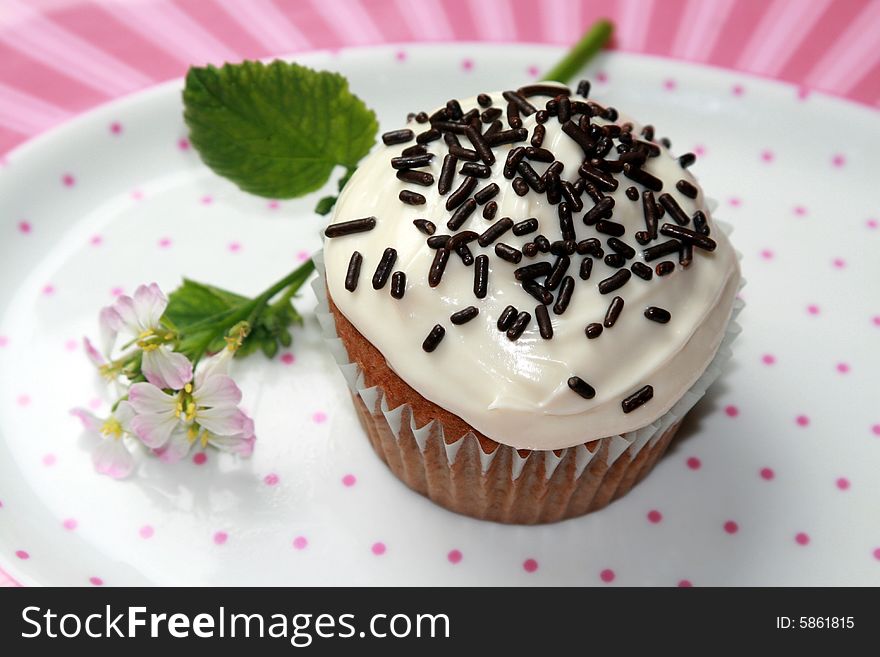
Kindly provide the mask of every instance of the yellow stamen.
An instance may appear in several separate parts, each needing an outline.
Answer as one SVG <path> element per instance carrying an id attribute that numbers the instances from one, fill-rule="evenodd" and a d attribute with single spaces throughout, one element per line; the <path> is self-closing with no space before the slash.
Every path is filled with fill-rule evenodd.
<path id="1" fill-rule="evenodd" d="M 103 436 L 118 439 L 122 436 L 123 429 L 119 421 L 115 418 L 111 417 L 104 422 L 100 429 L 100 432 Z"/>
<path id="2" fill-rule="evenodd" d="M 202 448 L 204 448 L 208 445 L 208 441 L 209 435 L 207 431 L 203 430 L 200 437 L 200 441 Z"/>
<path id="3" fill-rule="evenodd" d="M 188 427 L 187 434 L 187 438 L 191 444 L 196 440 L 198 434 L 198 429 L 195 425 Z"/>
<path id="4" fill-rule="evenodd" d="M 186 383 L 184 389 L 184 390 L 187 394 L 191 394 L 193 390 L 193 387 L 191 383 Z"/>

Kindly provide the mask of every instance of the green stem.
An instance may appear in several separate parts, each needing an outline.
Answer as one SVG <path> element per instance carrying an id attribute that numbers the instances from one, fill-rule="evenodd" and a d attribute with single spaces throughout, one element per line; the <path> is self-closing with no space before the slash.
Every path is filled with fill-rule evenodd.
<path id="1" fill-rule="evenodd" d="M 568 83 L 609 40 L 613 32 L 613 25 L 608 19 L 600 19 L 593 24 L 586 33 L 568 52 L 562 59 L 543 76 L 544 80 Z"/>

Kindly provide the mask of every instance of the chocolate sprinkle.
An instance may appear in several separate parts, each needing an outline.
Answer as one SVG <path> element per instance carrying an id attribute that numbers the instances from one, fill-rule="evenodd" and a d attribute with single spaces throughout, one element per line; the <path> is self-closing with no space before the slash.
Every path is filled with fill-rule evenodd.
<path id="1" fill-rule="evenodd" d="M 659 178 L 648 172 L 629 163 L 623 165 L 623 171 L 624 175 L 632 180 L 641 184 L 651 190 L 657 192 L 661 191 L 663 187 L 663 182 Z"/>
<path id="2" fill-rule="evenodd" d="M 667 310 L 654 306 L 649 306 L 644 312 L 644 316 L 649 320 L 663 324 L 667 323 L 671 319 L 671 314 Z"/>
<path id="3" fill-rule="evenodd" d="M 519 281 L 529 280 L 541 277 L 546 276 L 552 271 L 553 267 L 548 261 L 541 261 L 536 263 L 535 263 L 518 268 L 514 271 L 514 277 Z"/>
<path id="4" fill-rule="evenodd" d="M 391 285 L 390 292 L 392 297 L 396 299 L 402 299 L 405 293 L 406 285 L 406 274 L 401 271 L 395 271 L 391 278 Z"/>
<path id="5" fill-rule="evenodd" d="M 439 177 L 438 186 L 438 191 L 440 195 L 445 195 L 451 187 L 452 181 L 455 174 L 455 170 L 458 161 L 457 157 L 451 154 L 447 154 L 444 159 Z"/>
<path id="6" fill-rule="evenodd" d="M 625 232 L 625 228 L 622 224 L 605 220 L 600 220 L 595 225 L 595 230 L 601 233 L 611 235 L 617 237 L 622 236 Z"/>
<path id="7" fill-rule="evenodd" d="M 477 205 L 476 199 L 468 198 L 453 214 L 449 221 L 447 223 L 447 227 L 451 230 L 458 230 L 476 209 Z"/>
<path id="8" fill-rule="evenodd" d="M 643 257 L 646 262 L 648 262 L 678 251 L 681 245 L 679 241 L 673 239 L 644 249 L 643 253 Z"/>
<path id="9" fill-rule="evenodd" d="M 466 323 L 475 318 L 479 314 L 479 310 L 473 306 L 469 306 L 450 315 L 450 321 L 455 325 L 461 325 Z"/>
<path id="10" fill-rule="evenodd" d="M 524 290 L 542 304 L 548 305 L 553 302 L 553 295 L 547 288 L 533 280 L 525 280 L 522 284 L 523 291 Z"/>
<path id="11" fill-rule="evenodd" d="M 607 240 L 607 245 L 613 250 L 627 259 L 632 259 L 636 254 L 635 250 L 627 244 L 616 238 L 612 237 Z"/>
<path id="12" fill-rule="evenodd" d="M 436 252 L 429 271 L 428 281 L 430 287 L 437 287 L 441 280 L 449 259 L 450 251 L 444 248 L 440 248 Z"/>
<path id="13" fill-rule="evenodd" d="M 434 223 L 428 220 L 424 219 L 417 219 L 412 222 L 417 228 L 419 230 L 423 233 L 430 236 L 434 234 L 436 230 L 436 227 Z"/>
<path id="14" fill-rule="evenodd" d="M 474 293 L 477 298 L 485 298 L 487 293 L 489 264 L 489 259 L 487 255 L 480 255 L 475 258 L 474 281 L 473 289 Z"/>
<path id="15" fill-rule="evenodd" d="M 571 208 L 573 212 L 580 212 L 584 207 L 583 202 L 571 183 L 567 181 L 561 181 L 560 184 L 562 195 Z"/>
<path id="16" fill-rule="evenodd" d="M 542 124 L 537 124 L 534 128 L 532 136 L 530 142 L 532 146 L 536 148 L 541 147 L 546 133 L 546 129 Z"/>
<path id="17" fill-rule="evenodd" d="M 475 150 L 463 148 L 460 144 L 450 144 L 448 149 L 450 155 L 454 156 L 461 160 L 469 162 L 476 162 L 480 159 Z"/>
<path id="18" fill-rule="evenodd" d="M 410 205 L 422 205 L 426 203 L 426 198 L 421 194 L 408 190 L 402 190 L 399 194 L 399 199 L 404 203 Z"/>
<path id="19" fill-rule="evenodd" d="M 645 280 L 651 280 L 653 277 L 653 271 L 651 267 L 641 262 L 635 262 L 630 267 L 631 271 L 637 276 Z"/>
<path id="20" fill-rule="evenodd" d="M 436 249 L 445 248 L 449 242 L 452 236 L 445 234 L 439 235 L 434 235 L 428 238 L 426 241 L 427 246 L 432 249 Z"/>
<path id="21" fill-rule="evenodd" d="M 582 280 L 588 280 L 590 277 L 592 268 L 593 260 L 588 256 L 583 258 L 579 270 L 579 275 Z"/>
<path id="22" fill-rule="evenodd" d="M 400 154 L 405 157 L 420 155 L 423 155 L 427 153 L 427 149 L 422 145 L 417 144 L 404 149 Z"/>
<path id="23" fill-rule="evenodd" d="M 572 92 L 566 87 L 560 87 L 555 85 L 536 83 L 537 84 L 526 85 L 517 89 L 517 93 L 527 98 L 533 96 L 539 95 L 555 97 L 561 95 L 568 96 Z"/>
<path id="24" fill-rule="evenodd" d="M 676 189 L 683 194 L 689 198 L 694 199 L 697 197 L 698 191 L 694 185 L 688 181 L 681 178 L 676 184 Z"/>
<path id="25" fill-rule="evenodd" d="M 610 174 L 592 166 L 588 163 L 583 163 L 579 169 L 579 173 L 598 188 L 607 191 L 615 191 L 620 183 Z"/>
<path id="26" fill-rule="evenodd" d="M 425 352 L 433 352 L 445 336 L 445 328 L 438 324 L 433 327 L 428 335 L 423 342 L 422 347 Z"/>
<path id="27" fill-rule="evenodd" d="M 498 119 L 502 116 L 503 112 L 500 108 L 494 107 L 486 109 L 480 114 L 481 121 L 484 123 L 490 123 Z"/>
<path id="28" fill-rule="evenodd" d="M 508 153 L 503 170 L 503 174 L 505 178 L 510 179 L 514 178 L 519 163 L 525 155 L 525 147 L 515 147 Z"/>
<path id="29" fill-rule="evenodd" d="M 475 162 L 465 162 L 459 171 L 460 174 L 477 177 L 478 178 L 487 178 L 490 176 L 491 172 L 490 168 L 486 165 Z"/>
<path id="30" fill-rule="evenodd" d="M 465 134 L 484 163 L 490 166 L 495 162 L 495 157 L 491 149 L 481 134 L 472 126 L 468 126 L 465 132 Z"/>
<path id="31" fill-rule="evenodd" d="M 491 201 L 484 206 L 482 214 L 483 218 L 487 220 L 492 220 L 496 215 L 498 207 L 497 203 L 495 201 Z"/>
<path id="32" fill-rule="evenodd" d="M 696 160 L 695 154 L 690 152 L 682 155 L 678 158 L 678 162 L 682 168 L 687 168 L 694 164 Z"/>
<path id="33" fill-rule="evenodd" d="M 539 330 L 539 333 L 543 339 L 552 339 L 553 335 L 553 329 L 547 305 L 541 304 L 535 307 L 535 315 Z"/>
<path id="34" fill-rule="evenodd" d="M 414 136 L 413 130 L 408 129 L 401 129 L 387 132 L 382 135 L 382 140 L 385 145 L 391 145 L 405 143 L 412 140 Z"/>
<path id="35" fill-rule="evenodd" d="M 538 147 L 530 146 L 526 148 L 525 155 L 528 159 L 541 162 L 550 163 L 554 162 L 555 158 L 554 154 L 550 151 L 544 148 Z"/>
<path id="36" fill-rule="evenodd" d="M 527 327 L 531 319 L 531 315 L 527 311 L 523 311 L 518 314 L 508 330 L 507 330 L 506 335 L 509 340 L 514 341 L 520 337 Z"/>
<path id="37" fill-rule="evenodd" d="M 593 255 L 597 257 L 603 257 L 604 252 L 601 246 L 601 242 L 596 238 L 588 238 L 577 243 L 576 250 L 579 255 Z"/>
<path id="38" fill-rule="evenodd" d="M 417 143 L 422 144 L 428 143 L 436 140 L 440 139 L 441 135 L 440 131 L 436 129 L 432 128 L 419 134 L 416 138 Z"/>
<path id="39" fill-rule="evenodd" d="M 562 125 L 562 131 L 580 146 L 585 154 L 591 153 L 595 145 L 595 143 L 588 133 L 583 130 L 573 121 L 569 120 Z"/>
<path id="40" fill-rule="evenodd" d="M 372 278 L 372 285 L 374 289 L 378 290 L 384 287 L 391 273 L 391 271 L 397 258 L 397 253 L 395 249 L 390 247 L 385 249 L 378 265 Z"/>
<path id="41" fill-rule="evenodd" d="M 590 82 L 585 79 L 579 82 L 577 88 L 576 93 L 582 97 L 587 98 L 590 92 L 591 86 Z"/>
<path id="42" fill-rule="evenodd" d="M 447 199 L 445 206 L 448 211 L 451 211 L 459 207 L 471 194 L 478 183 L 476 178 L 472 177 L 465 177 L 461 184 Z"/>
<path id="43" fill-rule="evenodd" d="M 609 277 L 599 282 L 598 287 L 600 294 L 606 294 L 615 291 L 627 283 L 631 277 L 631 272 L 627 269 L 620 269 Z"/>
<path id="44" fill-rule="evenodd" d="M 552 271 L 547 277 L 545 283 L 545 287 L 549 290 L 554 290 L 558 287 L 566 273 L 570 265 L 570 258 L 566 255 L 559 255 L 554 263 Z"/>
<path id="45" fill-rule="evenodd" d="M 506 232 L 513 227 L 513 221 L 508 217 L 504 217 L 499 220 L 487 228 L 478 238 L 478 244 L 482 247 L 486 247 L 493 243 Z"/>
<path id="46" fill-rule="evenodd" d="M 329 238 L 335 238 L 357 233 L 369 231 L 376 227 L 376 217 L 367 217 L 328 225 L 324 232 L 325 236 Z"/>
<path id="47" fill-rule="evenodd" d="M 480 205 L 484 204 L 498 194 L 500 190 L 499 186 L 495 183 L 490 183 L 475 193 L 474 198 Z"/>
<path id="48" fill-rule="evenodd" d="M 645 221 L 646 229 L 651 239 L 656 239 L 658 227 L 657 205 L 652 191 L 647 190 L 642 193 L 643 209 L 643 213 Z"/>
<path id="49" fill-rule="evenodd" d="M 479 236 L 476 232 L 468 230 L 469 231 L 462 231 L 457 233 L 451 237 L 446 246 L 449 250 L 454 250 L 473 241 L 477 240 Z"/>
<path id="50" fill-rule="evenodd" d="M 572 376 L 567 380 L 568 387 L 576 393 L 585 399 L 591 399 L 595 397 L 596 393 L 595 389 L 578 376 Z"/>
<path id="51" fill-rule="evenodd" d="M 497 321 L 497 328 L 501 331 L 505 331 L 509 329 L 513 323 L 517 315 L 517 310 L 513 305 L 509 305 L 504 308 Z"/>
<path id="52" fill-rule="evenodd" d="M 646 231 L 637 231 L 634 235 L 637 242 L 641 245 L 645 245 L 649 243 L 652 239 L 650 233 Z"/>
<path id="53" fill-rule="evenodd" d="M 688 242 L 683 242 L 682 247 L 679 252 L 679 264 L 687 268 L 691 263 L 693 259 L 693 245 Z"/>
<path id="54" fill-rule="evenodd" d="M 603 324 L 605 328 L 610 328 L 614 326 L 622 311 L 624 306 L 624 302 L 623 298 L 619 296 L 615 296 L 609 306 L 606 313 Z M 628 270 L 621 270 L 628 272 Z"/>
<path id="55" fill-rule="evenodd" d="M 455 248 L 456 253 L 457 253 L 465 266 L 469 266 L 474 263 L 474 258 L 472 253 L 468 246 L 464 244 L 462 244 Z"/>
<path id="56" fill-rule="evenodd" d="M 430 186 L 434 184 L 434 178 L 431 173 L 406 169 L 408 170 L 398 170 L 396 176 L 399 180 L 425 186 Z"/>
<path id="57" fill-rule="evenodd" d="M 585 328 L 585 334 L 588 339 L 594 339 L 600 336 L 603 331 L 603 327 L 601 323 L 590 323 Z"/>
<path id="58" fill-rule="evenodd" d="M 517 166 L 517 170 L 533 190 L 538 193 L 542 193 L 545 191 L 545 187 L 544 183 L 529 162 L 521 159 Z"/>
<path id="59" fill-rule="evenodd" d="M 555 314 L 560 315 L 564 313 L 570 303 L 574 288 L 575 282 L 574 278 L 570 276 L 566 276 L 562 280 L 553 310 Z"/>
<path id="60" fill-rule="evenodd" d="M 502 95 L 504 99 L 511 103 L 515 104 L 524 115 L 528 116 L 536 112 L 537 108 L 533 105 L 522 95 L 513 91 L 505 91 Z"/>
<path id="61" fill-rule="evenodd" d="M 641 406 L 653 397 L 653 389 L 651 385 L 646 385 L 639 390 L 623 400 L 621 404 L 624 413 L 629 413 Z"/>
<path id="62" fill-rule="evenodd" d="M 363 259 L 362 255 L 358 251 L 354 251 L 350 259 L 345 279 L 345 289 L 353 293 L 357 287 L 361 267 Z"/>
<path id="63" fill-rule="evenodd" d="M 676 223 L 680 225 L 686 225 L 690 223 L 690 219 L 675 199 L 674 197 L 667 193 L 663 193 L 657 198 L 662 207 L 666 210 Z"/>
<path id="64" fill-rule="evenodd" d="M 601 219 L 611 218 L 615 202 L 611 196 L 603 198 L 596 203 L 591 209 L 584 213 L 583 218 L 583 223 L 589 226 L 594 224 Z"/>
<path id="65" fill-rule="evenodd" d="M 506 109 L 506 114 L 508 123 L 513 129 L 522 128 L 522 119 L 520 115 L 519 109 L 515 103 L 508 102 Z"/>
<path id="66" fill-rule="evenodd" d="M 695 230 L 700 234 L 706 236 L 710 235 L 710 231 L 705 214 L 701 210 L 697 210 L 692 216 Z"/>
<path id="67" fill-rule="evenodd" d="M 488 107 L 492 105 L 492 99 L 489 95 L 484 93 L 480 93 L 477 97 L 478 104 L 482 107 Z"/>
<path id="68" fill-rule="evenodd" d="M 528 242 L 523 245 L 522 251 L 524 256 L 531 258 L 538 254 L 538 246 L 533 242 Z"/>
<path id="69" fill-rule="evenodd" d="M 713 239 L 699 233 L 683 227 L 668 223 L 664 223 L 660 228 L 660 233 L 669 237 L 677 238 L 690 243 L 699 248 L 709 251 L 714 251 L 717 245 Z"/>
<path id="70" fill-rule="evenodd" d="M 522 258 L 522 253 L 515 248 L 503 243 L 497 243 L 494 248 L 495 254 L 502 259 L 513 264 L 519 264 Z"/>
<path id="71" fill-rule="evenodd" d="M 671 273 L 675 270 L 675 264 L 671 261 L 665 261 L 660 263 L 655 267 L 655 271 L 658 276 L 665 276 Z"/>
<path id="72" fill-rule="evenodd" d="M 528 138 L 528 131 L 523 128 L 509 129 L 511 130 L 498 131 L 491 134 L 487 130 L 486 137 L 486 141 L 490 146 L 495 146 L 523 141 Z"/>
<path id="73" fill-rule="evenodd" d="M 618 268 L 623 267 L 626 263 L 624 256 L 617 253 L 606 255 L 604 259 L 605 264 L 613 268 Z"/>
<path id="74" fill-rule="evenodd" d="M 529 192 L 529 187 L 525 180 L 521 177 L 515 177 L 512 183 L 512 186 L 515 192 L 519 196 L 524 196 Z"/>
<path id="75" fill-rule="evenodd" d="M 639 198 L 638 189 L 634 186 L 629 186 L 625 191 L 626 197 L 633 201 L 637 201 Z"/>

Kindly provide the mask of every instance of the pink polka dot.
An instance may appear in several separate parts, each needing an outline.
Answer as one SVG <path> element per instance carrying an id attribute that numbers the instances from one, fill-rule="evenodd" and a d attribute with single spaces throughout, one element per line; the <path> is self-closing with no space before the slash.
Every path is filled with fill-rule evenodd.
<path id="1" fill-rule="evenodd" d="M 27 560 L 31 557 L 30 556 L 28 552 L 24 550 L 17 550 L 15 553 L 16 557 L 17 557 L 22 560 Z"/>
<path id="2" fill-rule="evenodd" d="M 528 558 L 523 562 L 522 566 L 525 571 L 529 573 L 532 573 L 538 570 L 539 565 L 537 561 L 532 558 Z"/>
<path id="3" fill-rule="evenodd" d="M 461 562 L 463 555 L 458 549 L 454 549 L 448 552 L 447 557 L 448 561 L 452 564 L 457 564 Z"/>
<path id="4" fill-rule="evenodd" d="M 761 478 L 768 481 L 774 479 L 775 475 L 774 470 L 768 467 L 763 467 L 759 473 Z"/>
<path id="5" fill-rule="evenodd" d="M 280 208 L 280 204 L 278 200 L 272 200 L 267 203 L 267 207 L 271 210 L 276 210 Z"/>
<path id="6" fill-rule="evenodd" d="M 399 62 L 403 62 L 407 60 L 407 52 L 402 50 L 400 50 L 395 53 L 395 59 Z"/>
<path id="7" fill-rule="evenodd" d="M 161 237 L 158 242 L 158 246 L 161 248 L 167 248 L 171 246 L 172 242 L 172 240 L 168 237 Z"/>
<path id="8" fill-rule="evenodd" d="M 353 474 L 346 474 L 341 480 L 344 486 L 351 487 L 355 485 L 357 480 Z"/>
<path id="9" fill-rule="evenodd" d="M 71 174 L 68 173 L 63 175 L 61 179 L 64 186 L 71 187 L 75 185 L 76 181 L 75 177 Z"/>
<path id="10" fill-rule="evenodd" d="M 152 538 L 154 535 L 155 531 L 153 527 L 149 525 L 144 525 L 139 529 L 139 533 L 140 537 L 146 540 Z"/>
<path id="11" fill-rule="evenodd" d="M 231 242 L 228 246 L 228 250 L 232 253 L 237 253 L 241 251 L 241 244 L 237 242 Z"/>
<path id="12" fill-rule="evenodd" d="M 835 268 L 840 269 L 842 269 L 846 267 L 846 262 L 843 258 L 837 257 L 832 260 L 832 264 Z"/>
<path id="13" fill-rule="evenodd" d="M 78 342 L 76 340 L 70 339 L 65 342 L 65 349 L 68 351 L 74 351 L 76 350 L 78 346 Z"/>
<path id="14" fill-rule="evenodd" d="M 879 315 L 872 317 L 872 323 L 876 326 L 880 327 L 880 315 Z"/>
<path id="15" fill-rule="evenodd" d="M 292 365 L 295 361 L 295 355 L 289 352 L 284 352 L 280 357 L 281 362 L 287 365 Z"/>
<path id="16" fill-rule="evenodd" d="M 836 365 L 836 369 L 839 373 L 844 374 L 848 373 L 851 369 L 849 364 L 844 362 L 841 362 Z"/>
<path id="17" fill-rule="evenodd" d="M 200 202 L 201 204 L 206 205 L 211 205 L 214 201 L 213 197 L 209 195 L 204 195 L 206 196 L 201 197 Z"/>
<path id="18" fill-rule="evenodd" d="M 729 405 L 725 407 L 725 414 L 729 417 L 733 418 L 739 416 L 739 408 L 734 405 Z"/>
<path id="19" fill-rule="evenodd" d="M 673 79 L 667 79 L 663 81 L 663 88 L 670 91 L 675 89 L 677 86 L 677 82 Z"/>
<path id="20" fill-rule="evenodd" d="M 731 207 L 740 207 L 742 204 L 742 200 L 738 197 L 732 197 L 728 199 L 728 202 Z"/>
<path id="21" fill-rule="evenodd" d="M 797 98 L 801 101 L 805 101 L 808 97 L 810 93 L 810 89 L 805 86 L 799 86 L 797 90 Z"/>
<path id="22" fill-rule="evenodd" d="M 208 459 L 206 453 L 202 452 L 198 452 L 193 455 L 192 460 L 193 463 L 200 466 L 206 463 Z"/>
<path id="23" fill-rule="evenodd" d="M 875 435 L 880 436 L 880 424 L 876 424 L 872 426 L 872 431 Z"/>
<path id="24" fill-rule="evenodd" d="M 693 153 L 699 157 L 701 157 L 705 155 L 707 151 L 706 147 L 701 144 L 697 144 L 691 149 Z"/>
<path id="25" fill-rule="evenodd" d="M 188 151 L 190 148 L 190 141 L 186 138 L 180 138 L 177 143 L 178 149 L 182 151 Z"/>
<path id="26" fill-rule="evenodd" d="M 137 190 L 133 190 L 130 194 L 130 197 L 134 200 L 138 201 L 143 199 L 144 195 L 143 191 L 136 189 Z"/>
<path id="27" fill-rule="evenodd" d="M 213 536 L 213 542 L 217 545 L 222 545 L 226 543 L 228 539 L 228 533 L 221 531 L 217 531 Z"/>
<path id="28" fill-rule="evenodd" d="M 306 537 L 302 536 L 298 536 L 292 540 L 292 544 L 295 549 L 300 550 L 305 549 L 308 545 L 308 541 Z"/>
<path id="29" fill-rule="evenodd" d="M 526 72 L 528 76 L 533 77 L 537 77 L 540 73 L 540 68 L 534 65 L 530 65 L 532 66 L 527 67 Z"/>
<path id="30" fill-rule="evenodd" d="M 20 394 L 16 400 L 18 405 L 22 407 L 26 407 L 30 405 L 32 400 L 29 395 L 25 394 Z"/>
<path id="31" fill-rule="evenodd" d="M 731 92 L 733 95 L 738 97 L 743 95 L 745 91 L 744 87 L 742 85 L 736 84 L 731 88 Z"/>
<path id="32" fill-rule="evenodd" d="M 313 414 L 312 418 L 314 422 L 320 424 L 326 422 L 328 416 L 322 411 L 318 411 Z"/>
<path id="33" fill-rule="evenodd" d="M 807 214 L 807 208 L 801 205 L 798 205 L 793 208 L 793 212 L 796 216 L 801 217 L 806 216 Z"/>
<path id="34" fill-rule="evenodd" d="M 868 219 L 866 222 L 867 227 L 872 230 L 877 228 L 880 223 L 875 219 Z"/>
<path id="35" fill-rule="evenodd" d="M 55 287 L 51 284 L 46 284 L 42 289 L 42 291 L 43 295 L 50 296 L 54 294 L 55 292 Z"/>
<path id="36" fill-rule="evenodd" d="M 461 61 L 461 69 L 466 72 L 472 71 L 474 67 L 474 63 L 472 59 L 466 58 Z"/>
<path id="37" fill-rule="evenodd" d="M 804 427 L 809 426 L 810 422 L 809 418 L 805 415 L 798 415 L 795 419 L 795 421 L 798 426 Z"/>
<path id="38" fill-rule="evenodd" d="M 297 253 L 297 260 L 301 262 L 308 260 L 311 254 L 308 251 L 302 250 Z"/>
<path id="39" fill-rule="evenodd" d="M 764 354 L 762 357 L 762 362 L 766 365 L 770 366 L 774 364 L 775 364 L 776 360 L 775 356 L 771 354 Z"/>
<path id="40" fill-rule="evenodd" d="M 648 521 L 654 524 L 661 522 L 663 515 L 657 510 L 652 510 L 647 513 L 647 517 Z"/>
<path id="41" fill-rule="evenodd" d="M 771 163 L 776 158 L 773 152 L 769 150 L 765 150 L 761 152 L 760 158 L 763 162 L 767 163 Z"/>
<path id="42" fill-rule="evenodd" d="M 614 571 L 610 569 L 605 569 L 600 572 L 600 578 L 604 583 L 609 583 L 613 582 L 616 576 Z"/>
<path id="43" fill-rule="evenodd" d="M 696 457 L 689 457 L 686 462 L 688 468 L 694 470 L 698 470 L 702 464 L 700 459 Z"/>
<path id="44" fill-rule="evenodd" d="M 50 467 L 56 464 L 57 460 L 56 455 L 49 453 L 43 456 L 42 460 L 43 466 Z"/>
<path id="45" fill-rule="evenodd" d="M 769 249 L 765 249 L 760 252 L 761 257 L 766 260 L 771 260 L 774 256 L 774 252 Z"/>
<path id="46" fill-rule="evenodd" d="M 264 483 L 269 486 L 275 486 L 279 483 L 279 479 L 278 475 L 274 473 L 269 473 L 264 478 Z"/>
<path id="47" fill-rule="evenodd" d="M 729 534 L 734 534 L 738 532 L 739 528 L 738 524 L 734 521 L 726 521 L 723 526 L 725 532 Z"/>
<path id="48" fill-rule="evenodd" d="M 63 521 L 62 525 L 66 530 L 71 531 L 75 530 L 78 526 L 78 522 L 72 518 L 68 518 Z"/>
<path id="49" fill-rule="evenodd" d="M 876 548 L 873 552 L 873 555 L 875 559 L 880 560 L 880 548 Z"/>
<path id="50" fill-rule="evenodd" d="M 831 162 L 833 167 L 840 168 L 844 166 L 846 162 L 845 156 L 841 154 L 835 154 L 832 158 Z"/>
<path id="51" fill-rule="evenodd" d="M 118 286 L 116 287 L 111 288 L 110 292 L 111 296 L 117 297 L 122 295 L 124 292 L 124 288 Z"/>
<path id="52" fill-rule="evenodd" d="M 606 83 L 610 80 L 607 72 L 603 71 L 598 71 L 595 76 L 595 79 L 600 83 Z"/>
<path id="53" fill-rule="evenodd" d="M 115 121 L 110 124 L 109 129 L 110 133 L 114 135 L 118 135 L 122 133 L 123 128 L 121 122 Z"/>
<path id="54" fill-rule="evenodd" d="M 805 546 L 810 542 L 810 537 L 806 533 L 800 532 L 795 535 L 795 540 L 798 545 Z"/>
<path id="55" fill-rule="evenodd" d="M 846 477 L 841 477 L 836 480 L 836 486 L 839 490 L 844 491 L 848 490 L 851 485 L 850 481 Z"/>
<path id="56" fill-rule="evenodd" d="M 371 546 L 371 550 L 374 555 L 379 556 L 383 555 L 386 551 L 386 547 L 384 543 L 380 542 L 376 542 Z"/>
<path id="57" fill-rule="evenodd" d="M 104 582 L 103 581 L 100 577 L 94 576 L 89 578 L 89 582 L 94 586 L 103 586 Z"/>
<path id="58" fill-rule="evenodd" d="M 9 341 L 8 337 L 0 335 L 0 348 L 6 347 L 8 345 Z"/>
<path id="59" fill-rule="evenodd" d="M 103 403 L 101 399 L 99 398 L 91 398 L 93 399 L 89 400 L 88 405 L 92 410 L 96 410 L 101 407 L 102 403 Z"/>
<path id="60" fill-rule="evenodd" d="M 677 586 L 680 588 L 689 588 L 693 586 L 692 582 L 691 581 L 686 579 L 683 579 L 678 582 Z"/>
<path id="61" fill-rule="evenodd" d="M 93 246 L 98 246 L 102 244 L 103 240 L 103 238 L 99 235 L 94 235 L 90 238 L 89 243 Z"/>
<path id="62" fill-rule="evenodd" d="M 809 315 L 816 315 L 820 314 L 820 310 L 819 306 L 814 304 L 809 304 L 806 309 Z"/>
<path id="63" fill-rule="evenodd" d="M 24 234 L 28 234 L 32 232 L 32 225 L 27 221 L 20 221 L 18 224 L 18 229 L 20 233 Z"/>

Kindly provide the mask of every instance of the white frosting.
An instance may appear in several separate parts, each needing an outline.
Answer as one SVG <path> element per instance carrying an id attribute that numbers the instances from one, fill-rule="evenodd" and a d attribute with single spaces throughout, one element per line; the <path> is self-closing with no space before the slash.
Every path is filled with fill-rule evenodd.
<path id="1" fill-rule="evenodd" d="M 617 270 L 594 258 L 591 278 L 584 282 L 577 276 L 581 257 L 575 254 L 568 272 L 577 281 L 569 308 L 561 315 L 550 313 L 554 334 L 550 341 L 540 337 L 534 311 L 538 303 L 514 278 L 513 269 L 535 261 L 556 259 L 545 253 L 514 266 L 472 241 L 469 246 L 474 255 L 489 254 L 489 295 L 478 300 L 473 293 L 474 265 L 466 267 L 454 252 L 436 289 L 428 286 L 428 272 L 435 253 L 411 221 L 422 217 L 435 223 L 438 235 L 452 232 L 445 227 L 450 214 L 436 188 L 399 182 L 389 162 L 409 144 L 380 147 L 364 160 L 338 199 L 331 223 L 375 215 L 376 229 L 324 241 L 328 291 L 339 310 L 383 355 L 391 369 L 421 395 L 458 416 L 487 437 L 518 449 L 559 449 L 645 427 L 669 410 L 697 380 L 713 357 L 724 334 L 739 282 L 737 258 L 725 234 L 708 218 L 717 247 L 712 253 L 695 248 L 693 263 L 685 269 L 677 263 L 677 254 L 648 263 L 651 267 L 668 258 L 677 264 L 673 273 L 647 281 L 635 276 L 615 293 L 600 295 L 596 284 Z M 495 181 L 499 186 L 497 219 L 509 216 L 516 222 L 536 216 L 540 231 L 517 238 L 509 230 L 498 241 L 520 248 L 540 233 L 552 240 L 560 239 L 557 210 L 544 195 L 531 192 L 519 198 L 501 172 L 512 144 L 494 148 L 496 159 L 490 179 L 480 180 L 477 189 Z M 701 191 L 695 201 L 675 190 L 676 180 L 697 181 L 663 148 L 660 157 L 650 158 L 644 168 L 664 181 L 663 191 L 672 194 L 689 216 L 698 209 L 711 216 Z M 612 220 L 627 227 L 622 239 L 637 250 L 635 261 L 642 261 L 642 249 L 632 235 L 645 228 L 641 201 L 629 201 L 624 192 L 631 185 L 642 187 L 620 175 Z M 574 181 L 583 158 L 582 149 L 561 131 L 558 120 L 550 118 L 544 143 L 565 166 L 561 178 Z M 400 301 L 390 296 L 389 285 L 374 291 L 370 281 L 385 248 L 391 246 L 399 253 L 393 270 L 407 273 L 406 294 Z M 511 341 L 495 325 L 501 312 L 509 304 L 532 314 L 530 325 L 517 341 Z M 587 323 L 602 322 L 611 299 L 619 294 L 626 304 L 616 324 L 591 341 L 583 333 Z M 354 249 L 364 255 L 359 284 L 353 294 L 343 287 L 349 260 Z M 646 384 L 653 386 L 654 398 L 627 415 L 621 410 L 621 401 Z M 596 388 L 595 398 L 586 400 L 568 388 L 567 380 L 575 374 Z M 422 342 L 436 323 L 444 326 L 447 334 L 433 353 L 423 351 Z M 449 315 L 471 304 L 479 309 L 479 316 L 462 326 L 452 325 Z M 438 179 L 446 144 L 440 139 L 427 145 L 435 157 L 428 170 Z M 608 237 L 583 224 L 580 213 L 574 215 L 578 240 L 598 236 L 604 247 Z M 667 309 L 672 317 L 666 325 L 650 321 L 642 314 L 649 305 Z M 490 224 L 477 209 L 460 229 L 482 233 Z M 397 198 L 403 188 L 425 195 L 426 205 L 407 206 Z M 465 112 L 478 105 L 474 98 L 460 102 Z M 534 114 L 522 120 L 531 135 L 535 122 Z M 430 127 L 413 122 L 407 126 L 417 133 Z M 531 162 L 540 175 L 548 164 Z M 585 212 L 593 203 L 584 193 Z M 494 93 L 491 98 L 502 105 L 501 93 Z M 457 173 L 452 189 L 462 181 Z"/>

